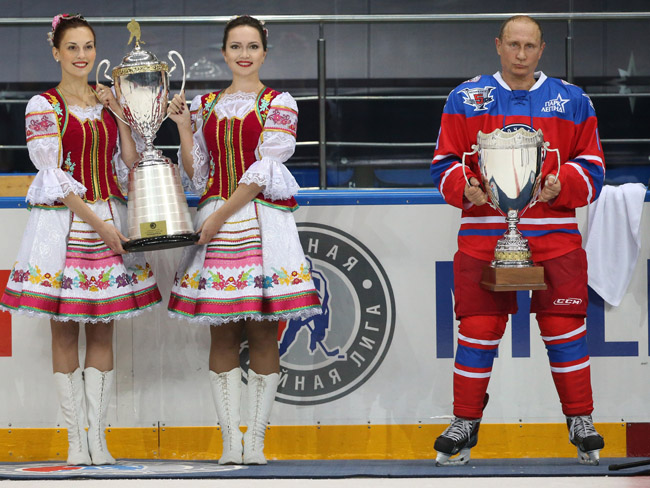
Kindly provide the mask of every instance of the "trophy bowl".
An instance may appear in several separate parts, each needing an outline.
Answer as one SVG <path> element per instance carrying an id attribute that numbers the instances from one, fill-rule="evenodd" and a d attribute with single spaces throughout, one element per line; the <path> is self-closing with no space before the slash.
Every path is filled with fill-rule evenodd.
<path id="1" fill-rule="evenodd" d="M 541 187 L 542 168 L 548 151 L 556 151 L 558 155 L 558 170 L 555 178 L 559 178 L 559 150 L 548 148 L 549 142 L 544 142 L 542 130 L 533 132 L 524 128 L 520 128 L 514 131 L 506 131 L 499 129 L 487 134 L 479 131 L 477 135 L 477 144 L 472 146 L 473 152 L 463 154 L 463 169 L 466 180 L 465 157 L 477 153 L 481 179 L 488 197 L 488 204 L 505 216 L 508 228 L 503 237 L 497 242 L 493 262 L 483 270 L 481 286 L 492 291 L 527 290 L 546 289 L 543 267 L 534 264 L 528 242 L 517 228 L 517 224 L 525 211 L 536 203 Z"/>
<path id="2" fill-rule="evenodd" d="M 182 92 L 185 82 L 185 65 L 178 51 L 169 51 L 168 56 L 174 67 L 170 70 L 166 62 L 161 61 L 152 53 L 141 48 L 138 36 L 133 50 L 124 57 L 122 63 L 114 68 L 110 78 L 106 73 L 110 66 L 108 60 L 101 61 L 97 69 L 98 77 L 101 66 L 107 64 L 104 76 L 113 82 L 116 98 L 123 112 L 123 118 L 115 114 L 144 140 L 145 148 L 135 162 L 129 174 L 128 197 L 128 241 L 123 246 L 126 251 L 145 251 L 192 245 L 200 238 L 194 231 L 192 220 L 182 186 L 178 167 L 153 146 L 153 141 L 162 123 L 166 119 L 169 90 L 169 76 L 177 66 L 171 55 L 177 56 L 183 68 Z"/>

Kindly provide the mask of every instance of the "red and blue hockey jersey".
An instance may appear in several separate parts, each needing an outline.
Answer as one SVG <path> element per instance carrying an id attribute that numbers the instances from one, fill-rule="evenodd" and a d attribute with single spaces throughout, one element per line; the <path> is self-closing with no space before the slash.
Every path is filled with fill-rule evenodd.
<path id="1" fill-rule="evenodd" d="M 522 127 L 535 131 L 541 129 L 545 140 L 559 150 L 561 161 L 560 177 L 561 191 L 555 199 L 547 203 L 538 202 L 524 213 L 517 227 L 529 241 L 534 261 L 542 261 L 563 255 L 581 246 L 582 239 L 578 229 L 575 209 L 591 203 L 598 197 L 604 181 L 604 157 L 598 133 L 596 114 L 590 99 L 579 87 L 537 72 L 537 82 L 530 90 L 511 90 L 499 74 L 478 76 L 461 84 L 449 94 L 443 113 L 437 144 L 431 168 L 431 174 L 444 199 L 450 204 L 463 210 L 458 238 L 458 249 L 478 259 L 489 261 L 493 259 L 497 240 L 502 237 L 507 228 L 504 216 L 487 204 L 476 206 L 464 199 L 465 180 L 461 163 L 463 153 L 472 151 L 478 132 L 489 133 L 496 129 L 515 130 Z M 549 151 L 542 168 L 542 179 L 558 171 L 557 153 Z M 476 177 L 480 181 L 477 155 L 466 158 L 467 178 Z"/>

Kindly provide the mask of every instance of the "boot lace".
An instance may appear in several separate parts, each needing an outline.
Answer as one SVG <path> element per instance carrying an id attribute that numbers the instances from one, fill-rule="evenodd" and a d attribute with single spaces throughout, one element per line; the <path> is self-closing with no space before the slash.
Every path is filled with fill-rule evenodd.
<path id="1" fill-rule="evenodd" d="M 570 430 L 572 438 L 581 440 L 591 436 L 597 436 L 599 435 L 594 426 L 591 416 L 577 416 L 571 418 L 571 426 Z"/>
<path id="2" fill-rule="evenodd" d="M 472 433 L 474 421 L 462 419 L 461 418 L 455 417 L 449 427 L 443 432 L 442 436 L 457 441 L 470 438 Z"/>

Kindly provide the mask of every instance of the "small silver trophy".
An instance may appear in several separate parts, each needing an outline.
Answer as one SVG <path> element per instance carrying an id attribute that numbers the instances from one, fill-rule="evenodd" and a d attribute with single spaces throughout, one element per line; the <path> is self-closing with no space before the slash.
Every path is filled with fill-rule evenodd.
<path id="1" fill-rule="evenodd" d="M 478 131 L 477 144 L 472 146 L 473 151 L 463 154 L 462 162 L 465 178 L 469 184 L 466 171 L 465 158 L 478 152 L 481 178 L 488 197 L 488 204 L 505 216 L 508 229 L 504 235 L 497 243 L 494 259 L 483 271 L 481 286 L 492 291 L 525 290 L 533 290 L 546 289 L 543 267 L 533 263 L 532 256 L 528 242 L 517 229 L 517 224 L 525 211 L 536 203 L 541 187 L 542 166 L 548 151 L 556 151 L 558 158 L 558 168 L 555 177 L 559 178 L 560 166 L 559 150 L 547 148 L 550 143 L 544 142 L 542 130 L 532 132 L 522 127 L 514 131 L 509 132 L 497 129 L 488 134 Z"/>
<path id="2" fill-rule="evenodd" d="M 105 64 L 104 77 L 113 82 L 117 100 L 122 109 L 124 118 L 117 116 L 143 138 L 146 146 L 130 172 L 128 194 L 128 236 L 130 241 L 124 244 L 124 249 L 130 251 L 156 250 L 190 245 L 196 242 L 199 236 L 194 232 L 191 216 L 182 186 L 178 167 L 153 146 L 153 141 L 159 128 L 167 116 L 169 76 L 177 66 L 171 55 L 177 56 L 183 68 L 182 93 L 185 83 L 185 66 L 182 58 L 178 52 L 169 50 L 168 57 L 174 66 L 169 70 L 167 63 L 159 60 L 154 54 L 140 48 L 140 26 L 133 19 L 128 25 L 131 37 L 135 39 L 135 48 L 123 58 L 122 64 L 112 69 L 112 78 L 106 75 L 111 63 L 106 59 L 100 62 L 97 68 L 97 80 L 101 66 Z"/>

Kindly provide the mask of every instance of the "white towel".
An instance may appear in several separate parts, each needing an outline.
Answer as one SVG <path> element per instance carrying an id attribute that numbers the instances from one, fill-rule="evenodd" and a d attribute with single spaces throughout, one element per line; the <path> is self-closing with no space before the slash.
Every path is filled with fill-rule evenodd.
<path id="1" fill-rule="evenodd" d="M 628 183 L 618 186 L 604 186 L 599 197 L 589 208 L 588 216 L 589 220 L 587 237 L 584 245 L 588 260 L 588 284 L 595 291 L 608 303 L 617 307 L 624 296 L 633 274 L 641 246 L 640 231 L 641 216 L 647 187 L 640 183 Z"/>

